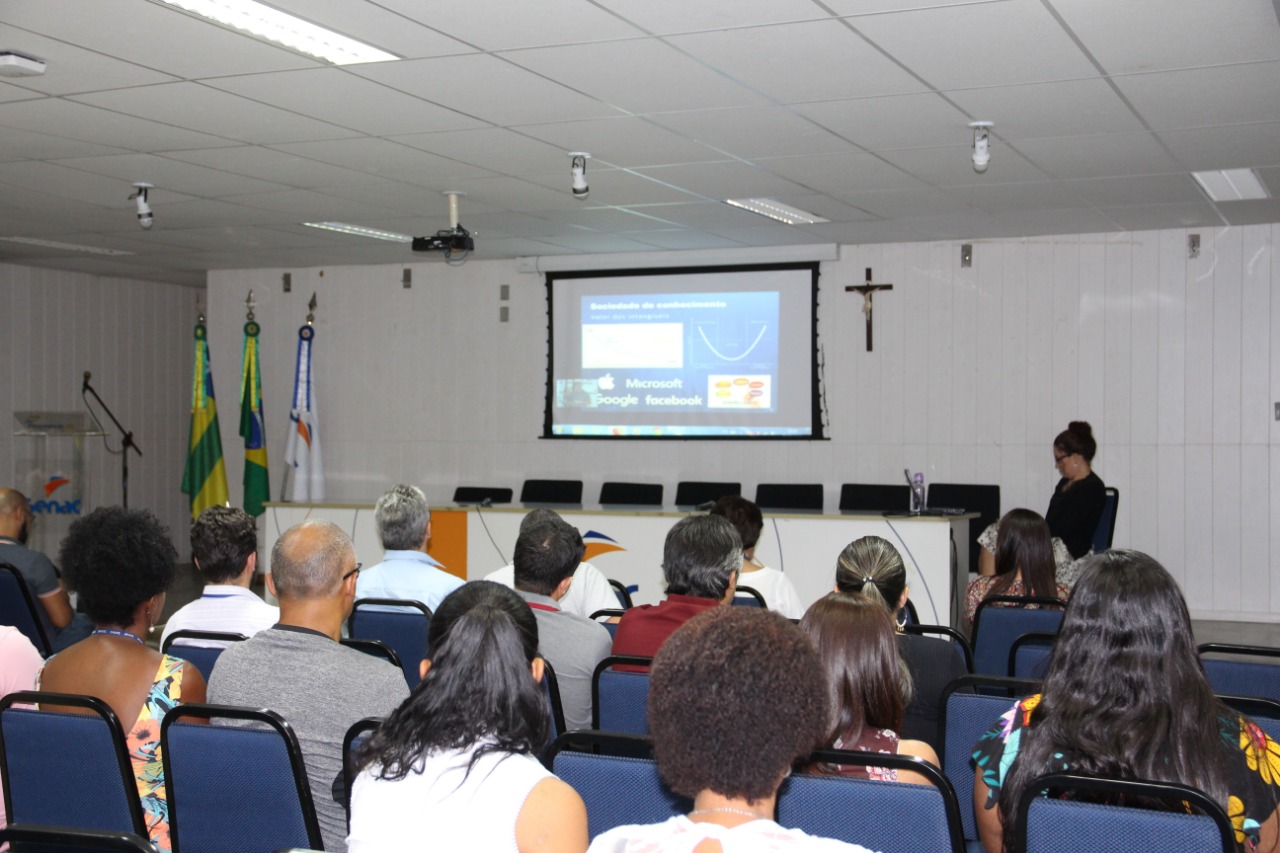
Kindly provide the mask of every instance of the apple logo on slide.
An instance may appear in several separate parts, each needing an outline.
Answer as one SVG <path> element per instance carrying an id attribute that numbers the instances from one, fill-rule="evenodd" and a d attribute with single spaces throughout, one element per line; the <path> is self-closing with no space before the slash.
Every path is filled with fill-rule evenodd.
<path id="1" fill-rule="evenodd" d="M 606 374 L 597 379 L 597 385 L 599 390 L 606 391 L 612 391 L 615 387 L 615 381 L 611 374 Z"/>

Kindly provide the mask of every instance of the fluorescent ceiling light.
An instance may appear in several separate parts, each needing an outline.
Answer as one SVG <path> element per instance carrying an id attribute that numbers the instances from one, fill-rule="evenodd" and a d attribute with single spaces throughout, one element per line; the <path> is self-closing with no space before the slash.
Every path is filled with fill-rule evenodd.
<path id="1" fill-rule="evenodd" d="M 393 242 L 404 243 L 411 243 L 413 238 L 408 235 L 339 222 L 308 222 L 302 224 L 307 227 L 316 228 L 346 234 L 366 237 Z"/>
<path id="2" fill-rule="evenodd" d="M 0 241 L 10 242 L 47 248 L 101 255 L 116 256 L 134 255 L 133 252 L 61 242 L 36 238 L 13 236 L 0 237 Z"/>
<path id="3" fill-rule="evenodd" d="M 815 214 L 795 208 L 772 199 L 762 198 L 751 198 L 747 199 L 726 199 L 725 203 L 790 225 L 813 224 L 831 221 Z"/>
<path id="4" fill-rule="evenodd" d="M 181 9 L 195 15 L 337 65 L 396 60 L 402 58 L 253 0 L 152 0 L 159 3 Z"/>
<path id="5" fill-rule="evenodd" d="M 1269 193 L 1252 169 L 1234 169 L 1232 170 L 1193 172 L 1193 177 L 1213 201 L 1220 202 L 1261 199 L 1269 198 Z"/>

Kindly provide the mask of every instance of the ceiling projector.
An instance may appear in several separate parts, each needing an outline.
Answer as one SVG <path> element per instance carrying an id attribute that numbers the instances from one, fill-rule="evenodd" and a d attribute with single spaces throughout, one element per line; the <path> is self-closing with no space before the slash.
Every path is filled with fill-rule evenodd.
<path id="1" fill-rule="evenodd" d="M 414 252 L 428 252 L 435 251 L 442 252 L 446 261 L 460 263 L 465 260 L 474 247 L 474 241 L 470 234 L 459 222 L 458 199 L 465 194 L 459 191 L 451 190 L 441 193 L 448 198 L 450 228 L 438 231 L 435 235 L 413 238 L 411 247 Z"/>

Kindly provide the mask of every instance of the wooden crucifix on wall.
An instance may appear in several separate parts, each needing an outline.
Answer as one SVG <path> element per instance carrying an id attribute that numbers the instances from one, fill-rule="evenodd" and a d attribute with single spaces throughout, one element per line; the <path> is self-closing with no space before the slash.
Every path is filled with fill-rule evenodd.
<path id="1" fill-rule="evenodd" d="M 893 290 L 893 284 L 872 284 L 872 268 L 866 268 L 866 275 L 865 284 L 846 286 L 845 291 L 855 291 L 861 293 L 863 297 L 862 311 L 865 317 L 865 324 L 866 350 L 869 352 L 873 350 L 873 296 L 876 291 Z"/>

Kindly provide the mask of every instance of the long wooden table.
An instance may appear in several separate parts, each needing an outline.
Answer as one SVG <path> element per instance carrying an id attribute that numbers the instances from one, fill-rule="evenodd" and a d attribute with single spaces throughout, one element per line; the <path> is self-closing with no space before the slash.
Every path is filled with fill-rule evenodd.
<path id="1" fill-rule="evenodd" d="M 788 574 L 806 605 L 832 590 L 837 556 L 846 544 L 865 535 L 883 536 L 899 550 L 907 566 L 910 597 L 923 623 L 959 626 L 959 602 L 968 579 L 969 523 L 977 513 L 954 516 L 885 517 L 867 514 L 769 513 L 755 553 L 760 561 Z M 607 576 L 632 586 L 634 603 L 655 603 L 663 597 L 661 563 L 664 537 L 674 521 L 688 513 L 673 510 L 557 507 L 559 513 L 582 532 L 587 546 L 587 559 Z M 492 508 L 456 507 L 433 509 L 431 554 L 459 577 L 478 579 L 509 562 L 520 522 L 528 507 L 505 506 Z M 380 561 L 382 554 L 371 505 L 268 503 L 262 531 L 264 539 L 259 565 L 270 571 L 270 550 L 283 530 L 308 518 L 325 518 L 352 534 L 358 558 L 367 565 Z"/>

